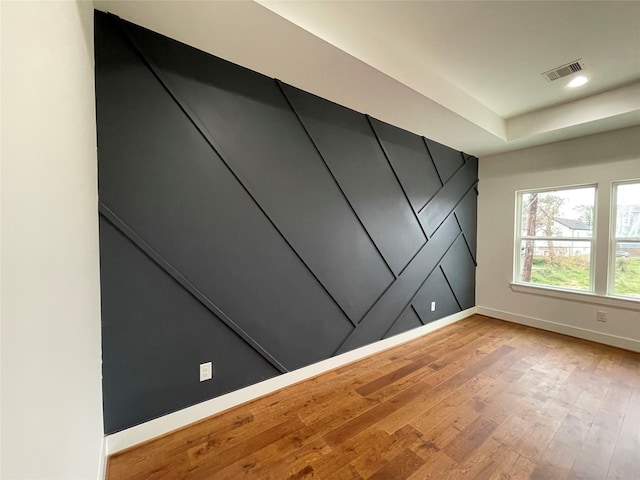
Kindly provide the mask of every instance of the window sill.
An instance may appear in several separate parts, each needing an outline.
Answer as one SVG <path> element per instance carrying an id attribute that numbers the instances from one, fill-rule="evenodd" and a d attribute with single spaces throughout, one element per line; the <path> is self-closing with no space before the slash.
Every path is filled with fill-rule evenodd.
<path id="1" fill-rule="evenodd" d="M 517 283 L 511 283 L 510 286 L 512 291 L 521 293 L 544 296 L 577 302 L 599 305 L 603 305 L 630 310 L 640 310 L 640 299 L 636 300 L 635 299 L 607 296 L 592 293 L 571 291 L 539 286 L 528 285 Z"/>

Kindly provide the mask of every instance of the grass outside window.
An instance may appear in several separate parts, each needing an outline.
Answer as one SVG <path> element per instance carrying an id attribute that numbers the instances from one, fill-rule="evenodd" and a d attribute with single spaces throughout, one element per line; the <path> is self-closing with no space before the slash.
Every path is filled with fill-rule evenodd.
<path id="1" fill-rule="evenodd" d="M 533 259 L 531 283 L 535 284 L 582 290 L 588 290 L 589 285 L 588 264 L 588 258 L 572 257 L 553 260 L 541 257 Z M 628 296 L 634 298 L 640 298 L 640 261 L 640 257 L 630 258 L 616 258 L 615 294 L 621 296 Z"/>

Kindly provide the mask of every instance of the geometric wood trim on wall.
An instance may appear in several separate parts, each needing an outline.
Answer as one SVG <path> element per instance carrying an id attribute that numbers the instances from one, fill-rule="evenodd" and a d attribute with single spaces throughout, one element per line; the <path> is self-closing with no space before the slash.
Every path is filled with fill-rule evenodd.
<path id="1" fill-rule="evenodd" d="M 414 328 L 474 305 L 478 159 L 226 61 L 107 14 L 95 12 L 96 97 L 98 139 L 104 419 L 106 433 L 111 433 L 254 383 Z M 198 364 L 210 361 L 214 363 L 214 382 L 198 382 Z"/>

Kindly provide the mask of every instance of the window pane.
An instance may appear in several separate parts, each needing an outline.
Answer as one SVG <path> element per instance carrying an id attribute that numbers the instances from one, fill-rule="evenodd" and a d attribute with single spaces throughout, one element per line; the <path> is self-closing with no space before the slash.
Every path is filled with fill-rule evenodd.
<path id="1" fill-rule="evenodd" d="M 582 238 L 591 238 L 593 228 L 593 213 L 595 194 L 595 187 L 570 189 L 522 194 L 521 229 L 521 236 L 563 237 Z"/>
<path id="2" fill-rule="evenodd" d="M 634 242 L 616 242 L 614 278 L 614 294 L 616 295 L 640 298 L 640 243 Z"/>
<path id="3" fill-rule="evenodd" d="M 590 284 L 590 256 L 591 242 L 583 241 L 522 240 L 520 251 L 520 276 L 519 281 L 533 284 L 562 287 L 567 289 L 584 290 L 589 290 Z"/>
<path id="4" fill-rule="evenodd" d="M 616 238 L 640 238 L 640 182 L 633 184 L 623 184 L 617 186 L 616 199 Z"/>
<path id="5" fill-rule="evenodd" d="M 616 210 L 615 215 L 615 250 L 612 257 L 614 263 L 609 267 L 613 277 L 612 283 L 614 295 L 640 298 L 640 242 L 637 241 L 640 237 L 640 182 L 615 185 Z"/>

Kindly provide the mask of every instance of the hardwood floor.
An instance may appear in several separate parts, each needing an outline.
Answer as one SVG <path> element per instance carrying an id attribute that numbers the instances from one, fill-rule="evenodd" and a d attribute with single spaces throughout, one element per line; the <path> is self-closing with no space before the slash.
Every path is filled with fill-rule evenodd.
<path id="1" fill-rule="evenodd" d="M 601 479 L 640 480 L 640 354 L 475 315 L 449 327 L 240 406 L 163 437 L 110 457 L 108 479 L 331 479 Z"/>

